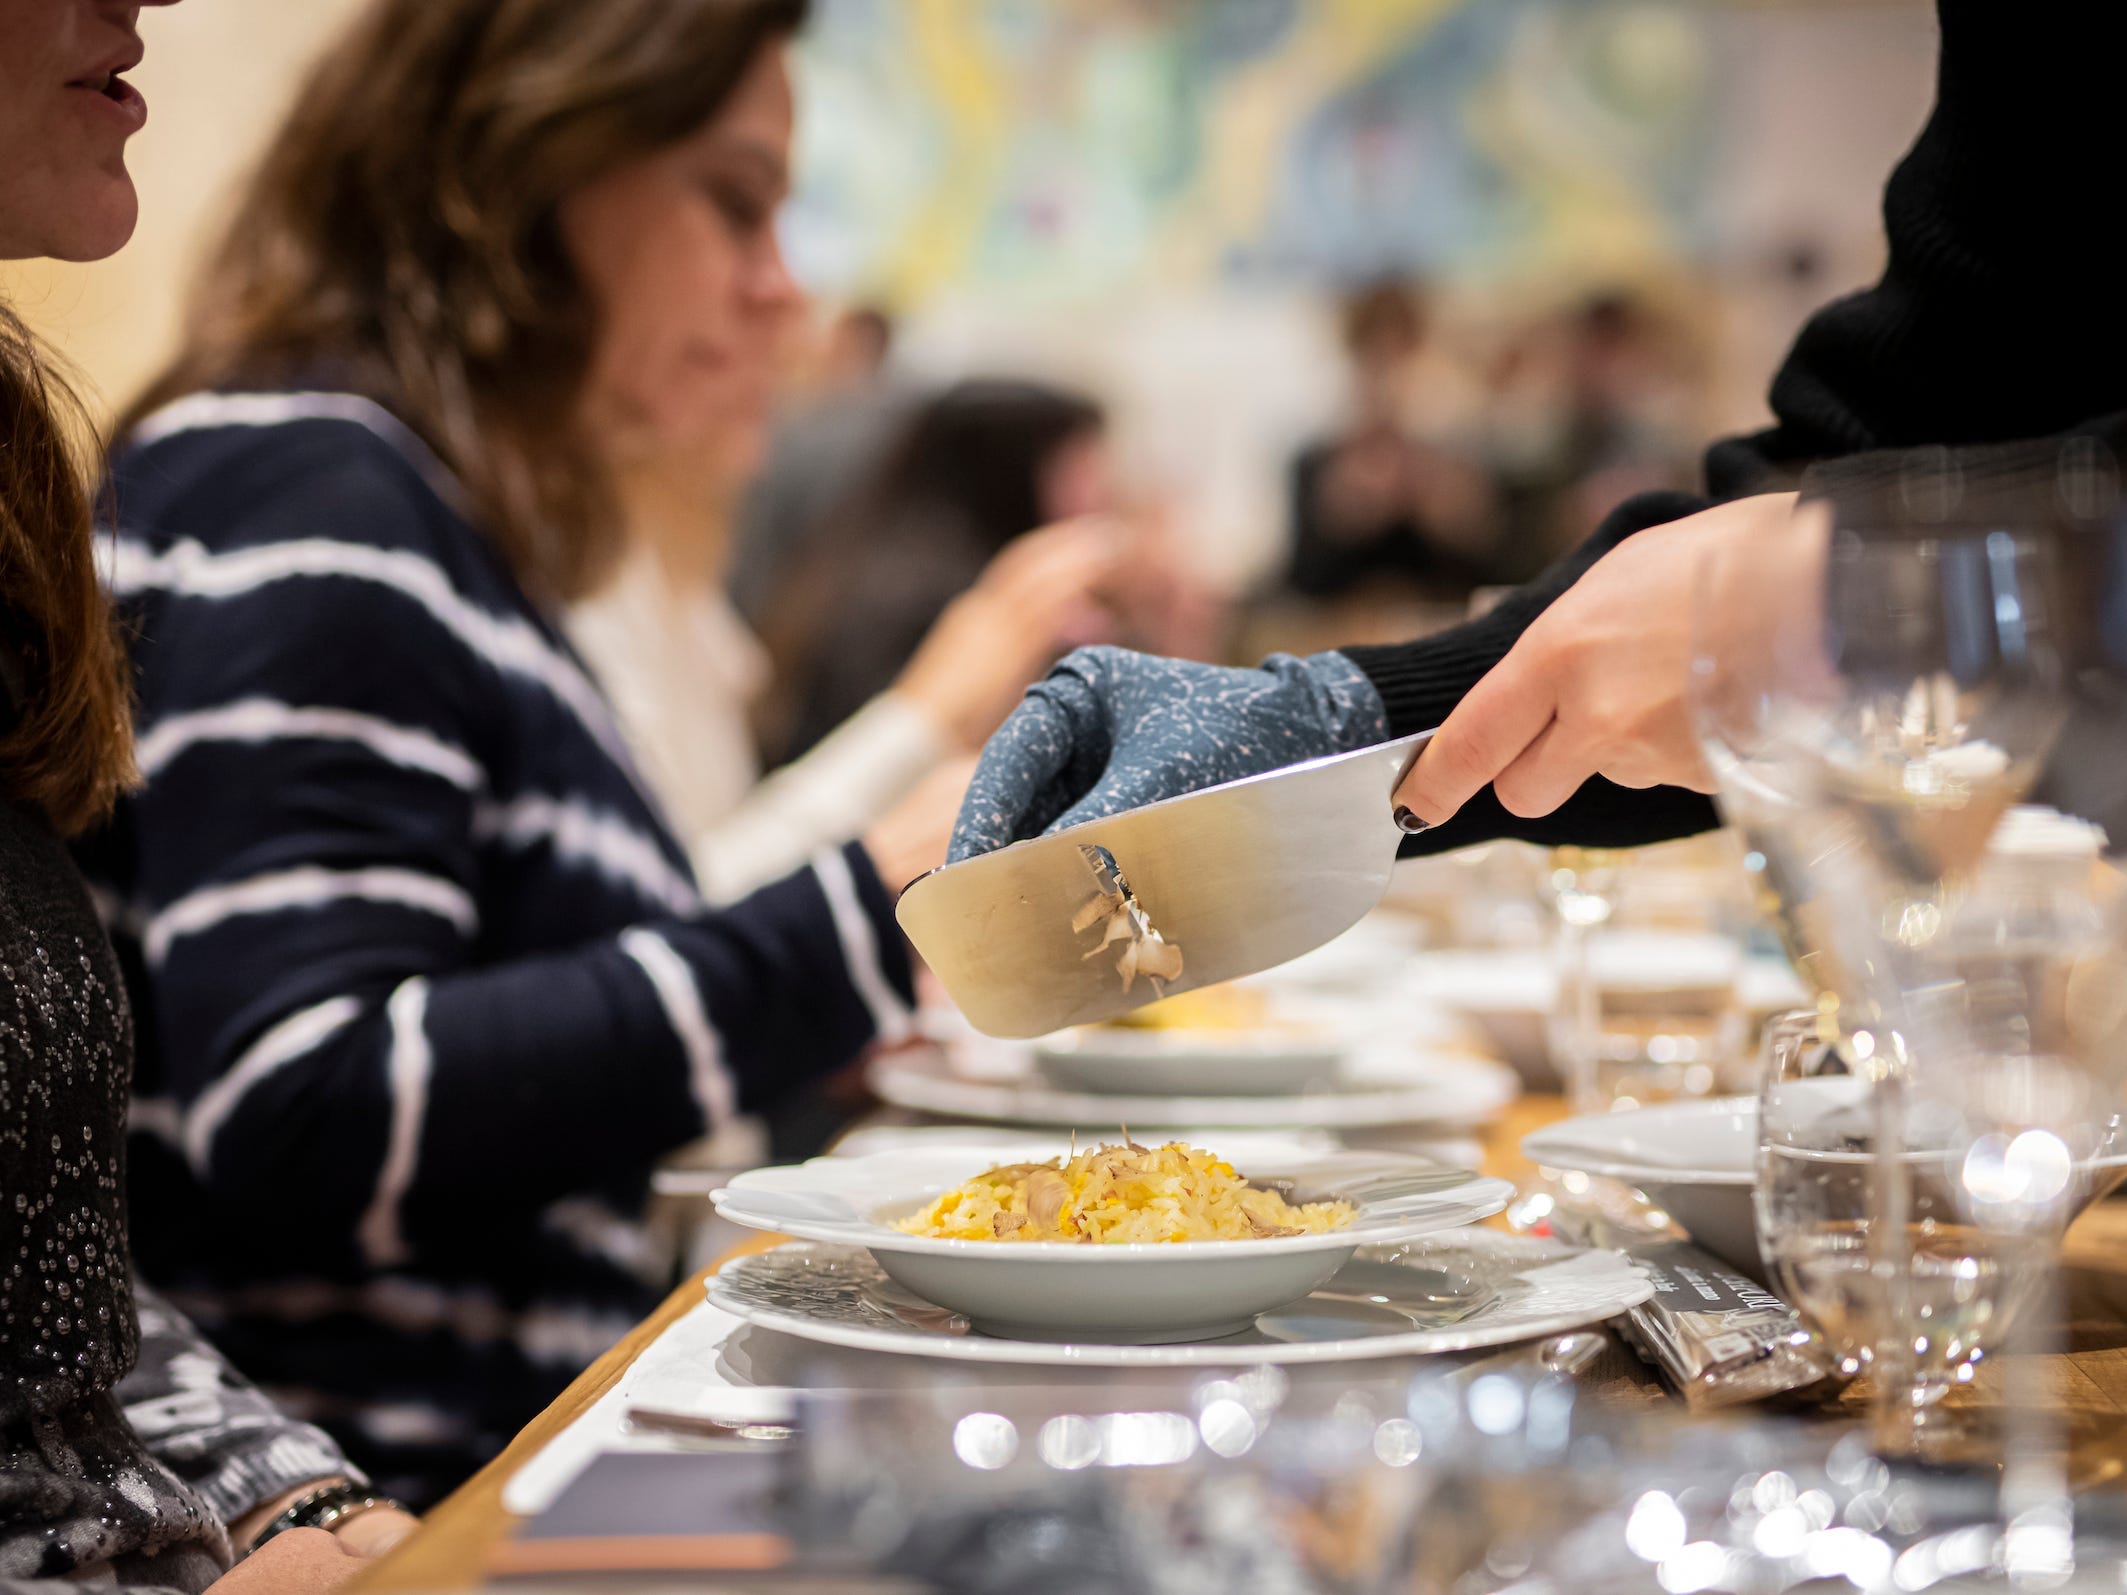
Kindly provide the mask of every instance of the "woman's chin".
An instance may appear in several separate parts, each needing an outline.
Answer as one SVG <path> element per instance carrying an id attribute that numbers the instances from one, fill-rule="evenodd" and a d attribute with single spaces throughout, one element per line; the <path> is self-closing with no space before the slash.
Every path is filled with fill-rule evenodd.
<path id="1" fill-rule="evenodd" d="M 118 252 L 132 236 L 139 217 L 138 197 L 130 180 L 121 173 L 116 180 L 101 175 L 94 183 L 85 183 L 77 198 L 53 218 L 43 231 L 46 239 L 34 252 L 58 260 L 80 263 L 102 260 Z"/>
<path id="2" fill-rule="evenodd" d="M 734 405 L 727 396 L 706 395 L 700 403 L 674 402 L 677 395 L 669 392 L 653 396 L 637 393 L 601 404 L 587 404 L 583 414 L 608 459 L 621 467 L 653 465 L 660 461 L 686 461 L 694 474 L 741 484 L 759 469 L 768 449 L 771 427 L 766 407 L 754 404 Z"/>
<path id="3" fill-rule="evenodd" d="M 743 484 L 756 475 L 764 463 L 768 450 L 768 434 L 765 426 L 751 429 L 719 439 L 713 450 L 720 476 L 727 482 Z"/>
<path id="4" fill-rule="evenodd" d="M 769 430 L 765 420 L 757 416 L 733 417 L 726 409 L 714 414 L 687 418 L 685 423 L 659 428 L 663 452 L 692 457 L 723 482 L 742 483 L 760 469 L 768 449 Z"/>

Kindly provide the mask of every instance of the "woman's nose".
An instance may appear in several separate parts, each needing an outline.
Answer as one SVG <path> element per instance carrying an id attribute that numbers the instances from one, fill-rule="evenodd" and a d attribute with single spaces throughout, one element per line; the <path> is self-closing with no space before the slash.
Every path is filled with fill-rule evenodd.
<path id="1" fill-rule="evenodd" d="M 772 233 L 757 254 L 747 281 L 748 297 L 760 308 L 779 311 L 796 309 L 805 299 L 804 291 L 791 271 L 780 239 Z"/>

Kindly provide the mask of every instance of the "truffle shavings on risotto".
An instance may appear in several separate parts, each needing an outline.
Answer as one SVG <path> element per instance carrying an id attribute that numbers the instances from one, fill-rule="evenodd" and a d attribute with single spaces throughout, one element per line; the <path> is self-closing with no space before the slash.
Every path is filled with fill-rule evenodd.
<path id="1" fill-rule="evenodd" d="M 981 1172 L 894 1226 L 905 1233 L 936 1238 L 1010 1242 L 1143 1243 L 1260 1239 L 1329 1232 L 1351 1223 L 1355 1208 L 1345 1200 L 1291 1204 L 1279 1192 L 1250 1186 L 1231 1165 L 1209 1152 L 1175 1141 L 1152 1149 L 1132 1143 L 1100 1146 L 1064 1160 L 1006 1165 Z"/>

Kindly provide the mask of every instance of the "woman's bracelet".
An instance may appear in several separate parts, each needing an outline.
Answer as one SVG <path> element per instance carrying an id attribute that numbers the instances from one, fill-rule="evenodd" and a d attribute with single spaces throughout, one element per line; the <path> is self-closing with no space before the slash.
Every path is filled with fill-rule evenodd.
<path id="1" fill-rule="evenodd" d="M 387 1497 L 371 1493 L 365 1486 L 343 1481 L 324 1485 L 301 1495 L 253 1537 L 249 1550 L 255 1552 L 276 1536 L 290 1529 L 314 1527 L 330 1531 L 357 1515 L 378 1508 L 406 1510 L 401 1504 Z"/>

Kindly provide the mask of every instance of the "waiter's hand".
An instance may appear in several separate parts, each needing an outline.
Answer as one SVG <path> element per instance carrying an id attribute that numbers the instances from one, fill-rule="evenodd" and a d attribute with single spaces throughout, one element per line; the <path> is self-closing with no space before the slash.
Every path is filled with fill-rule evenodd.
<path id="1" fill-rule="evenodd" d="M 948 853 L 954 862 L 1013 842 L 1263 771 L 1370 745 L 1388 736 L 1383 704 L 1371 682 L 1343 654 L 1273 655 L 1255 670 L 1218 667 L 1103 646 L 1077 649 L 1032 688 L 986 747 L 974 774 Z"/>
<path id="2" fill-rule="evenodd" d="M 1795 494 L 1745 498 L 1634 535 L 1609 551 L 1549 606 L 1453 711 L 1397 791 L 1396 802 L 1428 825 L 1440 824 L 1489 783 L 1506 811 L 1525 818 L 1550 814 L 1593 775 L 1636 789 L 1663 784 L 1712 790 L 1692 720 L 1689 692 L 1696 590 L 1702 566 L 1718 570 L 1727 562 L 1709 558 L 1739 540 L 1781 537 L 1796 526 Z M 1740 640 L 1773 605 L 1809 600 L 1800 592 L 1712 592 L 1713 627 Z"/>

